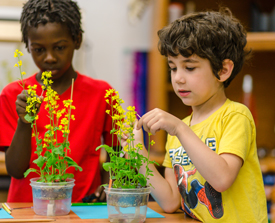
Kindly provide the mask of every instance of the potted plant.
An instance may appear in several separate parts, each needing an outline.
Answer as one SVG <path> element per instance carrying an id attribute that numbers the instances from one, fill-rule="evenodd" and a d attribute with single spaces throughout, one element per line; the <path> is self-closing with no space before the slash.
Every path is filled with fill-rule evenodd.
<path id="1" fill-rule="evenodd" d="M 70 144 L 68 140 L 69 132 L 70 120 L 74 120 L 74 116 L 71 114 L 71 110 L 76 108 L 72 105 L 73 81 L 72 86 L 71 99 L 65 100 L 63 102 L 65 108 L 59 109 L 57 103 L 58 97 L 57 93 L 51 87 L 52 82 L 51 77 L 51 72 L 42 72 L 42 79 L 44 86 L 42 86 L 43 92 L 46 91 L 44 101 L 46 110 L 48 111 L 49 120 L 49 124 L 45 126 L 47 130 L 42 139 L 37 130 L 37 122 L 39 118 L 37 114 L 37 103 L 41 104 L 42 102 L 36 93 L 36 85 L 27 87 L 27 94 L 26 92 L 27 101 L 26 114 L 24 118 L 31 123 L 32 131 L 32 137 L 35 137 L 37 147 L 35 153 L 39 157 L 32 162 L 37 165 L 38 169 L 30 168 L 24 173 L 25 178 L 29 173 L 33 172 L 37 173 L 39 177 L 31 179 L 31 183 L 33 195 L 33 200 L 34 212 L 39 215 L 46 215 L 50 216 L 59 215 L 65 215 L 69 213 L 71 205 L 72 187 L 73 189 L 74 183 L 73 174 L 67 173 L 68 168 L 73 167 L 82 172 L 82 168 L 67 155 L 70 150 Z M 24 55 L 17 49 L 13 55 L 18 58 L 18 62 L 14 65 L 19 68 L 21 78 L 19 82 L 23 89 L 26 89 L 23 79 L 24 72 L 21 71 L 22 62 L 19 57 Z M 62 134 L 62 140 L 60 143 L 57 139 L 57 134 Z"/>
<path id="2" fill-rule="evenodd" d="M 135 144 L 133 130 L 138 115 L 134 106 L 129 106 L 126 111 L 122 108 L 123 100 L 119 98 L 118 92 L 112 89 L 106 91 L 105 99 L 110 106 L 110 110 L 105 110 L 112 118 L 112 128 L 111 133 L 114 141 L 115 137 L 120 142 L 123 134 L 128 136 L 126 141 L 127 145 L 115 151 L 112 146 L 102 145 L 96 148 L 104 148 L 110 156 L 110 161 L 103 164 L 104 170 L 108 171 L 110 176 L 109 185 L 105 185 L 105 190 L 107 198 L 108 215 L 110 222 L 129 222 L 133 220 L 136 222 L 144 222 L 146 219 L 147 205 L 151 184 L 147 185 L 148 176 L 153 175 L 151 170 L 149 168 L 149 164 L 158 164 L 154 161 L 149 161 L 150 146 L 154 144 L 154 140 L 150 141 L 150 134 L 148 134 L 148 157 L 145 157 L 138 152 L 143 149 L 143 144 Z M 139 172 L 142 165 L 145 165 L 146 171 L 144 175 Z"/>

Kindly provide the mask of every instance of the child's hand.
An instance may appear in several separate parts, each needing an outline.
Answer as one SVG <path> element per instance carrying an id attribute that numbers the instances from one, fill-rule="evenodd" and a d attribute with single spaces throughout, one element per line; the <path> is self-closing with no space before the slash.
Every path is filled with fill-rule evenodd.
<path id="1" fill-rule="evenodd" d="M 172 135 L 172 136 L 177 134 L 177 128 L 182 122 L 181 120 L 174 116 L 160 109 L 157 108 L 150 111 L 144 115 L 142 117 L 138 122 L 137 125 L 137 130 L 141 129 L 142 125 L 144 129 L 144 130 L 153 134 L 153 135 L 160 130 L 165 130 L 168 134 Z"/>
<path id="2" fill-rule="evenodd" d="M 17 97 L 16 104 L 16 111 L 18 115 L 22 122 L 26 123 L 30 123 L 29 122 L 25 120 L 24 116 L 27 114 L 26 110 L 27 102 L 28 92 L 27 90 L 23 90 Z M 36 104 L 37 110 L 38 113 L 41 105 L 41 103 L 38 103 Z M 43 96 L 37 96 L 40 100 L 42 102 L 44 98 Z"/>
<path id="3" fill-rule="evenodd" d="M 85 203 L 102 202 L 105 202 L 106 200 L 106 195 L 104 191 L 104 187 L 100 186 L 99 186 L 94 193 L 83 198 L 82 201 Z"/>

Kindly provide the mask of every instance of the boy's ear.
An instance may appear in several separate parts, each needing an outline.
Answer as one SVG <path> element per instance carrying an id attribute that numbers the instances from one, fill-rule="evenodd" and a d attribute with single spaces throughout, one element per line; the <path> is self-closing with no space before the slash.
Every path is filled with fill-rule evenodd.
<path id="1" fill-rule="evenodd" d="M 82 41 L 82 33 L 80 33 L 77 37 L 76 42 L 75 40 L 76 46 L 75 44 L 75 49 L 79 49 L 81 45 Z"/>
<path id="2" fill-rule="evenodd" d="M 219 73 L 220 79 L 219 81 L 222 82 L 226 81 L 231 75 L 232 71 L 233 71 L 234 65 L 233 61 L 229 59 L 225 59 L 223 62 L 223 67 L 220 71 Z"/>

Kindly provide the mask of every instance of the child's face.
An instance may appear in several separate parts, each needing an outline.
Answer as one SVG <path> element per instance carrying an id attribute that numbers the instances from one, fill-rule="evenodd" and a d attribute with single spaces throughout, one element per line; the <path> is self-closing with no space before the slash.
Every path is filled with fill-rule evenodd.
<path id="1" fill-rule="evenodd" d="M 209 60 L 201 58 L 196 55 L 193 55 L 188 58 L 186 58 L 179 54 L 177 57 L 168 56 L 168 63 L 171 70 L 171 77 L 173 88 L 175 92 L 185 105 L 192 106 L 197 106 L 201 105 L 207 101 L 215 95 L 221 88 L 222 84 L 213 74 Z"/>
<path id="2" fill-rule="evenodd" d="M 72 65 L 72 60 L 74 51 L 77 47 L 76 48 L 76 43 L 72 38 L 69 31 L 65 25 L 60 23 L 48 23 L 45 25 L 39 24 L 37 28 L 33 27 L 29 28 L 28 33 L 28 51 L 30 52 L 35 63 L 40 70 L 40 72 L 48 71 L 52 71 L 52 79 L 57 79 L 64 75 L 68 71 L 73 69 L 69 69 Z"/>

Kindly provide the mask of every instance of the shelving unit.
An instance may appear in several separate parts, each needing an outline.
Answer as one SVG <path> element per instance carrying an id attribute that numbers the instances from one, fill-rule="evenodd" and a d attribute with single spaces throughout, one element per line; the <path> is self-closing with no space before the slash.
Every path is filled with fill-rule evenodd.
<path id="1" fill-rule="evenodd" d="M 228 98 L 235 101 L 240 101 L 242 94 L 242 82 L 245 74 L 250 74 L 253 79 L 253 93 L 256 103 L 256 117 L 257 139 L 258 147 L 265 147 L 269 149 L 275 148 L 275 135 L 274 131 L 275 119 L 275 99 L 274 101 L 275 89 L 274 61 L 275 55 L 275 32 L 266 32 L 256 33 L 248 32 L 247 39 L 247 48 L 252 50 L 252 57 L 249 62 L 245 64 L 241 72 L 232 82 L 226 91 Z M 176 1 L 163 0 L 154 1 L 154 6 L 155 12 L 152 33 L 152 48 L 149 54 L 148 98 L 148 110 L 155 108 L 160 108 L 182 119 L 191 112 L 189 108 L 183 104 L 173 91 L 169 78 L 166 59 L 159 54 L 157 47 L 158 38 L 157 31 L 167 25 L 168 11 L 168 7 L 170 3 Z M 196 11 L 210 9 L 217 10 L 220 5 L 229 7 L 233 14 L 243 23 L 245 27 L 249 27 L 250 15 L 249 13 L 251 0 L 245 0 L 236 2 L 228 0 L 211 0 L 207 1 L 201 0 L 194 0 L 197 7 Z M 156 143 L 152 148 L 152 159 L 155 159 L 157 162 L 162 163 L 165 152 L 166 133 L 160 130 L 153 138 Z M 186 4 L 186 0 L 177 1 Z"/>

